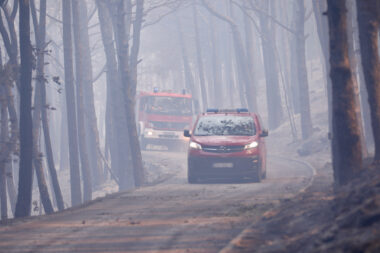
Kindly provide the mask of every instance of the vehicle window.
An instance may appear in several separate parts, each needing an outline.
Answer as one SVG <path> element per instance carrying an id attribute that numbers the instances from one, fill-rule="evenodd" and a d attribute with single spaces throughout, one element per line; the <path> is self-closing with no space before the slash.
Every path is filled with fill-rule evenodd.
<path id="1" fill-rule="evenodd" d="M 251 117 L 238 116 L 228 115 L 222 115 L 218 116 L 212 116 L 204 117 L 200 118 L 195 128 L 194 133 L 195 136 L 211 136 L 215 135 L 220 136 L 252 136 L 256 134 L 255 124 Z"/>
<path id="2" fill-rule="evenodd" d="M 154 96 L 150 97 L 148 97 L 147 102 L 147 112 L 149 113 L 169 115 L 175 115 L 188 116 L 192 115 L 192 101 L 190 98 L 176 97 Z"/>

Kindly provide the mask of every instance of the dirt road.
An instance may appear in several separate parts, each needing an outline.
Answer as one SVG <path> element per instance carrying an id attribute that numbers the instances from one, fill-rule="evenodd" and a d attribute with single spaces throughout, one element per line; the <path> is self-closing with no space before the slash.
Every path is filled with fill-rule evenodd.
<path id="1" fill-rule="evenodd" d="M 308 185 L 313 175 L 312 170 L 304 164 L 275 157 L 268 157 L 267 179 L 260 183 L 250 183 L 236 184 L 216 182 L 191 185 L 186 182 L 186 158 L 184 154 L 153 151 L 146 151 L 143 159 L 164 164 L 162 172 L 171 175 L 166 181 L 157 185 L 145 187 L 131 192 L 118 193 L 96 201 L 84 207 L 65 211 L 48 216 L 38 217 L 22 222 L 0 227 L 0 252 L 139 252 L 218 252 L 254 219 L 260 216 L 277 200 L 297 193 Z"/>

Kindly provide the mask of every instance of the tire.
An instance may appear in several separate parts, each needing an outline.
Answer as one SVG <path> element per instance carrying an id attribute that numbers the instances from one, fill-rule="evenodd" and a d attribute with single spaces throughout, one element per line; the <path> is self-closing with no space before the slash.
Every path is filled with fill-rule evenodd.
<path id="1" fill-rule="evenodd" d="M 254 172 L 253 173 L 253 181 L 259 183 L 261 182 L 262 177 L 261 162 L 260 160 L 259 166 L 256 167 Z"/>
<path id="2" fill-rule="evenodd" d="M 188 168 L 187 175 L 188 183 L 190 184 L 194 184 L 198 182 L 198 181 L 197 177 L 192 174 L 194 173 L 191 173 L 191 168 L 190 164 L 188 164 Z"/>
<path id="3" fill-rule="evenodd" d="M 140 149 L 143 150 L 147 150 L 147 142 L 143 136 L 141 136 L 140 139 Z"/>
<path id="4" fill-rule="evenodd" d="M 198 182 L 197 178 L 196 178 L 193 176 L 188 175 L 188 183 L 190 184 L 194 184 Z"/>
<path id="5" fill-rule="evenodd" d="M 264 167 L 261 163 L 261 166 L 263 166 L 262 169 L 263 173 L 262 174 L 262 179 L 266 179 L 267 176 L 266 163 L 265 163 Z"/>

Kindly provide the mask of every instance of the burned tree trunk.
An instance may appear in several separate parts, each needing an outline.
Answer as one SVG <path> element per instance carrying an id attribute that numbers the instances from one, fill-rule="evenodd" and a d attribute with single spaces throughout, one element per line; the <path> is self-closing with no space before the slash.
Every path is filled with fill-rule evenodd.
<path id="1" fill-rule="evenodd" d="M 374 163 L 380 163 L 380 61 L 378 44 L 379 28 L 379 20 L 380 13 L 377 12 L 377 8 L 378 2 L 375 0 L 361 1 L 357 0 L 357 14 L 359 29 L 360 46 L 363 70 L 368 94 L 368 101 L 370 108 L 372 128 L 375 146 L 375 154 Z"/>
<path id="2" fill-rule="evenodd" d="M 0 161 L 0 200 L 1 208 L 0 212 L 1 216 L 1 220 L 4 220 L 8 218 L 8 210 L 6 180 L 6 166 L 9 161 L 7 161 L 8 157 L 4 158 L 6 159 Z M 0 107 L 1 119 L 0 134 L 1 132 L 0 139 L 1 143 L 6 143 L 8 140 L 9 131 L 8 130 L 8 115 L 6 99 L 5 93 L 5 89 L 1 86 L 0 87 Z M 2 149 L 2 153 L 6 151 Z M 0 68 L 2 69 L 2 67 L 0 64 Z M 0 85 L 3 85 L 2 82 Z"/>
<path id="3" fill-rule="evenodd" d="M 348 45 L 349 59 L 352 72 L 352 78 L 354 86 L 355 108 L 357 116 L 358 121 L 358 125 L 360 133 L 360 137 L 362 149 L 362 154 L 364 158 L 368 156 L 366 141 L 363 124 L 364 122 L 362 115 L 359 90 L 359 84 L 357 71 L 358 67 L 357 55 L 355 53 L 354 37 L 353 24 L 353 13 L 354 9 L 353 2 L 354 1 L 348 0 L 346 2 L 346 6 L 348 10 L 347 15 L 347 23 Z"/>
<path id="4" fill-rule="evenodd" d="M 281 100 L 279 83 L 277 62 L 275 54 L 274 35 L 273 28 L 269 19 L 267 15 L 260 13 L 259 15 L 261 34 L 262 32 L 262 47 L 264 67 L 266 84 L 267 104 L 268 116 L 268 124 L 269 128 L 274 129 L 278 127 L 281 123 L 283 115 L 282 103 Z M 263 3 L 264 10 L 267 12 L 269 11 L 269 4 L 266 0 Z"/>
<path id="5" fill-rule="evenodd" d="M 92 199 L 92 183 L 91 185 L 92 177 L 89 162 L 88 155 L 85 124 L 84 101 L 84 91 L 83 87 L 84 79 L 83 81 L 84 73 L 83 74 L 84 66 L 84 46 L 82 42 L 82 36 L 80 26 L 79 0 L 72 0 L 72 9 L 74 37 L 75 52 L 76 84 L 76 92 L 77 112 L 78 132 L 78 136 L 80 155 L 81 166 L 83 185 L 84 201 L 88 201 Z"/>
<path id="6" fill-rule="evenodd" d="M 17 200 L 15 216 L 18 217 L 22 217 L 29 216 L 31 212 L 32 187 L 33 173 L 33 135 L 32 131 L 33 125 L 32 121 L 31 108 L 32 86 L 31 87 L 32 65 L 32 48 L 30 38 L 30 6 L 29 1 L 20 1 L 19 23 L 20 45 L 21 66 L 20 67 L 20 154 L 18 198 Z"/>
<path id="7" fill-rule="evenodd" d="M 81 204 L 82 198 L 80 176 L 78 144 L 78 139 L 75 98 L 74 85 L 73 60 L 71 26 L 71 1 L 67 0 L 68 1 L 62 1 L 63 32 L 64 61 L 65 77 L 65 88 L 67 112 L 68 135 L 69 139 L 69 148 L 70 170 L 71 198 L 72 207 L 73 206 Z"/>
<path id="8" fill-rule="evenodd" d="M 36 99 L 34 105 L 35 121 L 40 120 L 40 114 L 41 114 L 44 136 L 45 145 L 48 167 L 51 177 L 58 208 L 60 210 L 64 209 L 63 199 L 56 172 L 54 162 L 47 117 L 46 90 L 46 82 L 44 74 L 46 38 L 46 0 L 40 0 L 40 15 L 39 24 L 37 21 L 37 14 L 32 1 L 32 12 L 35 30 L 37 57 L 36 89 L 35 94 Z M 46 185 L 46 189 L 42 190 L 46 193 L 44 203 L 44 207 L 47 206 L 47 211 L 45 207 L 45 212 L 48 213 L 53 211 L 49 204 L 50 201 Z M 40 122 L 34 122 L 39 127 L 36 127 L 35 136 L 35 141 L 38 140 L 40 126 Z M 39 155 L 36 149 L 37 154 L 35 155 L 35 159 L 42 159 Z M 38 160 L 37 162 L 37 166 L 42 166 Z M 43 172 L 41 172 L 39 178 L 43 177 Z M 47 184 L 42 182 L 42 186 Z M 44 178 L 41 179 L 45 182 Z"/>
<path id="9" fill-rule="evenodd" d="M 200 89 L 201 93 L 203 110 L 205 111 L 208 106 L 207 95 L 205 80 L 204 68 L 203 63 L 202 54 L 202 50 L 200 40 L 199 30 L 198 23 L 198 18 L 196 6 L 197 5 L 193 4 L 193 18 L 195 34 L 195 39 L 197 58 L 197 64 L 199 77 L 200 85 Z"/>
<path id="10" fill-rule="evenodd" d="M 184 72 L 185 78 L 185 88 L 190 91 L 191 94 L 196 97 L 196 92 L 195 87 L 193 74 L 189 63 L 189 58 L 187 53 L 185 40 L 184 38 L 184 34 L 182 30 L 181 21 L 179 16 L 177 16 L 177 29 L 182 58 Z"/>
<path id="11" fill-rule="evenodd" d="M 329 52 L 328 45 L 329 47 L 328 34 L 328 23 L 327 18 L 323 16 L 323 12 L 327 11 L 327 5 L 326 1 L 313 0 L 313 9 L 316 22 L 318 36 L 321 47 L 324 63 L 324 73 L 328 73 L 330 69 L 329 56 Z M 328 109 L 328 113 L 329 131 L 332 132 L 332 106 L 331 89 L 332 83 L 331 85 L 331 80 L 327 74 L 326 77 L 326 87 L 327 91 Z"/>
<path id="12" fill-rule="evenodd" d="M 328 0 L 328 17 L 330 41 L 330 60 L 331 70 L 330 75 L 332 82 L 332 92 L 333 112 L 332 125 L 333 133 L 332 150 L 334 158 L 334 177 L 337 184 L 344 184 L 351 180 L 357 171 L 361 169 L 362 155 L 361 150 L 360 135 L 355 107 L 354 88 L 348 53 L 347 26 L 345 0 Z"/>
<path id="13" fill-rule="evenodd" d="M 296 14 L 296 36 L 297 58 L 298 73 L 299 95 L 300 103 L 301 125 L 302 135 L 303 139 L 306 139 L 312 135 L 313 129 L 312 125 L 310 108 L 309 89 L 308 79 L 307 75 L 306 54 L 305 41 L 306 39 L 304 31 L 305 17 L 305 8 L 303 0 L 297 0 Z"/>
<path id="14" fill-rule="evenodd" d="M 144 170 L 142 158 L 138 136 L 137 131 L 136 117 L 135 112 L 136 100 L 137 78 L 137 73 L 138 57 L 140 45 L 140 34 L 143 20 L 143 16 L 144 0 L 136 1 L 136 12 L 135 19 L 133 23 L 133 35 L 132 40 L 133 42 L 131 50 L 130 62 L 129 85 L 127 88 L 128 93 L 126 98 L 127 100 L 127 109 L 126 107 L 128 122 L 128 129 L 130 144 L 131 154 L 133 165 L 133 171 L 135 186 L 140 187 L 144 182 Z M 194 82 L 192 89 L 195 93 Z"/>
<path id="15" fill-rule="evenodd" d="M 244 83 L 244 86 L 246 94 L 248 106 L 251 111 L 255 111 L 257 107 L 256 97 L 253 91 L 253 86 L 255 85 L 253 79 L 252 74 L 248 67 L 247 60 L 247 56 L 245 51 L 243 42 L 241 34 L 236 23 L 228 16 L 224 16 L 216 11 L 210 6 L 206 2 L 205 0 L 202 0 L 203 5 L 209 10 L 211 14 L 224 21 L 228 23 L 232 32 L 235 55 L 239 78 L 240 81 Z"/>
<path id="16" fill-rule="evenodd" d="M 93 79 L 93 75 L 91 55 L 91 51 L 87 21 L 88 18 L 86 1 L 81 0 L 79 1 L 80 17 L 79 22 L 80 20 L 81 41 L 83 49 L 83 88 L 84 106 L 86 131 L 87 143 L 89 162 L 92 173 L 93 185 L 99 185 L 103 181 L 102 174 L 102 164 L 99 152 L 97 151 L 100 149 L 99 138 L 99 133 L 97 125 L 97 119 L 96 115 L 94 102 Z"/>

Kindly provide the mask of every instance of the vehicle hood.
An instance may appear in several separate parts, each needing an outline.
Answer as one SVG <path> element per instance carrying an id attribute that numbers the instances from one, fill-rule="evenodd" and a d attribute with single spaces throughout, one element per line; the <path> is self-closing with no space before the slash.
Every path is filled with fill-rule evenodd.
<path id="1" fill-rule="evenodd" d="M 218 146 L 225 145 L 234 145 L 238 146 L 239 145 L 245 145 L 257 140 L 259 138 L 256 136 L 192 136 L 192 141 L 196 142 L 202 145 Z"/>

